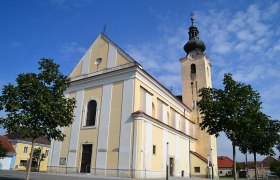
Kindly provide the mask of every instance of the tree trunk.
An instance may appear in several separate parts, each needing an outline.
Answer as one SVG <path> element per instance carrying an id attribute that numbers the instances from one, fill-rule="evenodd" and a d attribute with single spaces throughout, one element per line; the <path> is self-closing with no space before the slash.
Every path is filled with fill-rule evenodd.
<path id="1" fill-rule="evenodd" d="M 38 166 L 37 164 L 38 168 L 37 166 L 37 171 L 40 172 L 40 166 L 42 153 L 42 148 L 40 151 L 40 155 L 38 161 Z"/>
<path id="2" fill-rule="evenodd" d="M 41 160 L 39 160 L 38 167 L 37 171 L 38 170 L 39 173 L 40 171 L 40 166 Z"/>
<path id="3" fill-rule="evenodd" d="M 258 180 L 258 176 L 257 167 L 256 157 L 256 153 L 254 151 L 253 155 L 254 153 L 254 158 L 255 172 L 255 180 Z"/>
<path id="4" fill-rule="evenodd" d="M 232 141 L 233 155 L 233 172 L 234 180 L 238 179 L 237 178 L 236 173 L 236 156 L 235 158 L 236 154 L 235 156 L 236 152 L 235 145 L 235 140 Z"/>
<path id="5" fill-rule="evenodd" d="M 32 139 L 32 145 L 31 150 L 30 157 L 28 165 L 27 172 L 26 180 L 29 180 L 30 178 L 30 174 L 32 162 L 34 149 L 34 143 L 35 139 Z"/>

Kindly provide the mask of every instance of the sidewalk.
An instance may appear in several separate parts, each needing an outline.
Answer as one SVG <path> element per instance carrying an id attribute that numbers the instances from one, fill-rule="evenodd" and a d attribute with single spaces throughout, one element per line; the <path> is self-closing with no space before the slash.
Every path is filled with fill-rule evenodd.
<path id="1" fill-rule="evenodd" d="M 53 175 L 55 176 L 78 177 L 94 179 L 116 179 L 133 180 L 166 180 L 166 178 L 145 178 L 141 179 L 137 178 L 138 179 L 134 178 L 119 177 L 109 176 L 99 176 L 87 174 L 80 173 L 76 174 L 70 174 L 52 173 L 41 173 L 44 174 Z M 190 177 L 192 178 L 184 177 L 168 177 L 168 180 L 208 180 L 210 179 L 195 177 Z M 229 180 L 231 179 L 226 178 Z"/>

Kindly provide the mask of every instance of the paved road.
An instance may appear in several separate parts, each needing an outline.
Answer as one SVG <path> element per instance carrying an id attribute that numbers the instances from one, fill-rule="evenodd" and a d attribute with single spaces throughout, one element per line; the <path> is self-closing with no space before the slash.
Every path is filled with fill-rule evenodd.
<path id="1" fill-rule="evenodd" d="M 89 175 L 83 174 L 60 174 L 46 173 L 42 173 L 32 172 L 30 178 L 30 180 L 87 180 L 91 179 L 98 180 L 110 180 L 114 179 L 119 180 L 134 180 L 136 179 L 128 178 L 108 177 L 102 177 Z M 0 170 L 0 180 L 25 180 L 26 174 L 26 172 L 24 171 L 3 170 L 2 170 Z M 206 180 L 208 179 L 198 178 L 187 178 L 173 177 L 169 177 L 169 180 Z M 160 178 L 162 179 L 152 179 L 155 180 L 165 180 L 165 178 Z M 136 180 L 140 180 L 142 179 L 138 179 Z M 147 180 L 149 179 L 144 179 Z"/>

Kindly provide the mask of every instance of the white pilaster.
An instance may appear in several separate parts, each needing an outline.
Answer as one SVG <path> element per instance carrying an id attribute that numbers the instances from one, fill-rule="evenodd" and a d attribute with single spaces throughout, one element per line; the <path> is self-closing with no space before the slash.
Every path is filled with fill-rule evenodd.
<path id="1" fill-rule="evenodd" d="M 89 70 L 90 61 L 91 53 L 92 49 L 90 48 L 82 58 L 82 67 L 81 74 L 88 74 Z"/>
<path id="2" fill-rule="evenodd" d="M 49 158 L 48 166 L 50 166 L 50 168 L 55 167 L 57 167 L 59 164 L 60 154 L 61 146 L 61 142 L 59 141 L 52 140 L 51 142 L 51 146 L 49 154 L 50 160 Z M 60 129 L 63 131 L 63 128 Z"/>
<path id="3" fill-rule="evenodd" d="M 186 176 L 189 177 L 190 175 L 190 140 L 188 139 L 186 143 L 187 143 L 186 146 L 187 147 L 183 153 L 186 153 Z"/>
<path id="4" fill-rule="evenodd" d="M 180 161 L 183 160 L 181 159 L 185 157 L 183 156 L 180 157 L 181 151 L 180 141 L 180 137 L 179 136 L 175 136 L 175 154 L 176 152 L 175 157 L 175 167 L 174 172 L 176 176 L 180 176 L 180 174 L 181 170 L 182 170 L 180 165 L 181 165 Z"/>
<path id="5" fill-rule="evenodd" d="M 120 143 L 119 156 L 119 163 L 118 168 L 121 169 L 131 169 L 130 166 L 130 162 L 132 158 L 131 155 L 131 148 L 132 128 L 131 124 L 132 117 L 131 119 L 131 114 L 133 111 L 133 100 L 134 84 L 134 80 L 132 79 L 128 79 L 124 81 L 123 92 L 122 110 L 121 121 Z"/>
<path id="6" fill-rule="evenodd" d="M 146 99 L 145 104 L 146 102 L 145 107 L 146 109 L 145 110 L 146 114 L 149 114 L 147 115 L 152 116 L 152 95 L 150 93 L 146 92 L 146 96 L 145 97 Z"/>
<path id="7" fill-rule="evenodd" d="M 168 113 L 167 115 L 168 111 L 167 107 L 164 103 L 162 107 L 163 107 L 163 109 L 162 113 L 163 113 L 162 117 L 163 123 L 167 124 L 168 122 L 168 116 L 167 118 Z"/>
<path id="8" fill-rule="evenodd" d="M 176 111 L 175 116 L 175 128 L 178 130 L 180 130 L 180 116 Z"/>
<path id="9" fill-rule="evenodd" d="M 166 171 L 167 156 L 167 145 L 168 139 L 167 141 L 168 136 L 167 138 L 167 132 L 168 134 L 167 130 L 163 129 L 163 140 L 162 138 L 163 146 L 162 144 L 163 149 L 162 158 L 163 156 L 162 160 L 163 159 L 162 163 L 162 167 L 163 167 L 162 171 Z"/>
<path id="10" fill-rule="evenodd" d="M 151 124 L 148 122 L 146 122 L 146 126 L 145 143 L 145 165 L 147 171 L 151 170 L 151 165 L 152 161 L 151 163 L 152 151 L 152 124 Z"/>
<path id="11" fill-rule="evenodd" d="M 79 136 L 81 122 L 82 112 L 83 102 L 84 90 L 78 90 L 76 93 L 76 107 L 74 110 L 74 120 L 72 124 L 72 129 L 70 137 L 69 151 L 68 154 L 67 163 L 67 167 L 77 167 L 77 161 L 76 163 L 77 157 L 77 152 Z"/>
<path id="12" fill-rule="evenodd" d="M 187 120 L 185 120 L 185 128 L 186 134 L 191 136 L 190 131 L 190 122 Z"/>
<path id="13" fill-rule="evenodd" d="M 107 68 L 111 68 L 116 66 L 116 59 L 117 53 L 117 49 L 109 43 L 108 57 Z"/>
<path id="14" fill-rule="evenodd" d="M 108 142 L 110 117 L 111 109 L 112 89 L 113 84 L 108 84 L 103 86 L 102 100 L 101 105 L 99 125 L 99 129 L 97 153 L 96 168 L 101 169 L 106 169 L 107 153 Z"/>

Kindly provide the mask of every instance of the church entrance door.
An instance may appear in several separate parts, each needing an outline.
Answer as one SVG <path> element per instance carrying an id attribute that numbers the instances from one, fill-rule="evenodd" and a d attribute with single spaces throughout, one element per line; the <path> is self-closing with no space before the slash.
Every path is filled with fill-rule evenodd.
<path id="1" fill-rule="evenodd" d="M 170 157 L 170 162 L 169 160 L 170 164 L 170 176 L 174 176 L 173 171 L 174 173 L 174 158 Z"/>
<path id="2" fill-rule="evenodd" d="M 81 167 L 80 172 L 83 173 L 90 173 L 91 165 L 92 149 L 92 144 L 84 144 L 82 147 L 82 154 Z"/>

